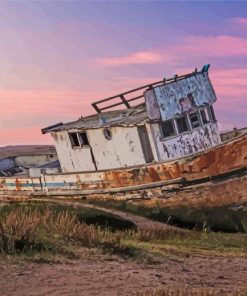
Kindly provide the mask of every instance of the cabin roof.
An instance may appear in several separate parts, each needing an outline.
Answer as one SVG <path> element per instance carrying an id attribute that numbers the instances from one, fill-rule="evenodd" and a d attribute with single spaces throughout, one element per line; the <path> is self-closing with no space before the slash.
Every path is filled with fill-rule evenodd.
<path id="1" fill-rule="evenodd" d="M 63 130 L 93 129 L 105 127 L 116 126 L 131 126 L 141 124 L 148 120 L 145 103 L 139 104 L 140 105 L 131 106 L 130 103 L 137 100 L 143 99 L 144 95 L 144 91 L 149 89 L 153 89 L 166 84 L 176 83 L 176 82 L 208 71 L 210 65 L 205 65 L 198 73 L 197 68 L 191 73 L 179 76 L 174 74 L 174 77 L 155 82 L 147 85 L 142 86 L 114 96 L 92 103 L 93 108 L 95 109 L 97 113 L 86 117 L 82 117 L 75 121 L 63 124 L 62 122 L 45 128 L 41 130 L 43 134 L 50 132 L 55 132 Z M 104 111 L 122 105 L 128 109 L 122 110 L 118 110 Z M 127 95 L 131 95 L 131 98 L 126 98 Z M 115 99 L 121 100 L 116 103 Z M 110 103 L 111 103 L 105 106 L 104 104 Z M 143 93 L 140 96 L 140 91 Z"/>
<path id="2" fill-rule="evenodd" d="M 148 117 L 145 104 L 144 103 L 128 109 L 122 110 L 116 110 L 104 112 L 99 113 L 84 117 L 72 122 L 65 123 L 65 124 L 61 123 L 53 126 L 42 129 L 43 134 L 50 132 L 56 132 L 64 130 L 75 130 L 82 129 L 82 130 L 108 127 L 115 126 L 132 126 L 145 123 L 148 119 Z"/>

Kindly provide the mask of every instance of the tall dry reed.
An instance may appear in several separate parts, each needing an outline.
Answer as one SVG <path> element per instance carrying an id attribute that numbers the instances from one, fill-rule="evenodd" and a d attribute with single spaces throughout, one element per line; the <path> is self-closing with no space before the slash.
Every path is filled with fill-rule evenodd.
<path id="1" fill-rule="evenodd" d="M 109 237 L 109 233 L 102 231 L 99 227 L 91 226 L 79 221 L 75 213 L 64 211 L 56 212 L 50 209 L 46 209 L 42 212 L 35 209 L 26 210 L 22 208 L 17 208 L 4 215 L 1 220 L 0 227 L 0 250 L 3 252 L 10 252 L 19 249 L 26 250 L 34 247 L 43 240 L 52 237 L 58 237 L 68 240 L 76 240 L 87 245 L 97 244 L 101 238 Z"/>

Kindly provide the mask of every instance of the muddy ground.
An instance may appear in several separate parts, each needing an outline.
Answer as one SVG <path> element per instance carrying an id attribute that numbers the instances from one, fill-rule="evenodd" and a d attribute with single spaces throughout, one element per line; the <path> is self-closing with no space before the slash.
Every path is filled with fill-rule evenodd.
<path id="1" fill-rule="evenodd" d="M 191 256 L 190 257 L 173 259 L 166 258 L 161 261 L 153 263 L 140 263 L 135 261 L 116 259 L 112 261 L 100 259 L 88 259 L 59 264 L 49 264 L 27 263 L 16 265 L 0 264 L 0 296 L 20 296 L 35 295 L 39 296 L 82 295 L 89 296 L 98 295 L 135 295 L 137 292 L 164 287 L 192 287 L 201 288 L 206 287 L 211 290 L 222 291 L 223 295 L 238 290 L 247 291 L 247 258 L 229 258 L 219 257 Z"/>

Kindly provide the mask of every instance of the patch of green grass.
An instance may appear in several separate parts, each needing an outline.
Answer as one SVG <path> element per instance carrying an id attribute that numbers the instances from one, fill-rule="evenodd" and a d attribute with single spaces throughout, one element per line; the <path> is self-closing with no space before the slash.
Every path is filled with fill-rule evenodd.
<path id="1" fill-rule="evenodd" d="M 184 233 L 150 228 L 127 235 L 122 240 L 122 244 L 127 244 L 146 251 L 154 252 L 166 255 L 171 252 L 187 254 L 200 254 L 223 255 L 223 256 L 232 255 L 246 256 L 247 250 L 247 236 L 243 234 L 215 233 L 208 233 L 196 231 L 189 231 Z"/>
<path id="2" fill-rule="evenodd" d="M 40 203 L 30 203 L 26 204 L 10 205 L 0 208 L 0 251 L 7 256 L 14 256 L 41 263 L 58 262 L 64 260 L 71 260 L 87 256 L 107 255 L 146 260 L 154 255 L 169 256 L 178 254 L 187 255 L 198 253 L 199 254 L 224 255 L 246 255 L 247 249 L 247 242 L 246 235 L 229 233 L 219 233 L 192 231 L 179 232 L 175 230 L 156 227 L 147 227 L 139 229 L 133 228 L 125 230 L 117 230 L 104 224 L 103 225 L 95 224 L 90 225 L 86 224 L 83 215 L 89 217 L 91 209 L 86 209 L 79 207 L 71 207 L 59 205 Z M 92 209 L 91 215 L 95 215 L 95 213 L 103 215 L 105 212 Z M 121 218 L 115 218 L 121 222 Z"/>

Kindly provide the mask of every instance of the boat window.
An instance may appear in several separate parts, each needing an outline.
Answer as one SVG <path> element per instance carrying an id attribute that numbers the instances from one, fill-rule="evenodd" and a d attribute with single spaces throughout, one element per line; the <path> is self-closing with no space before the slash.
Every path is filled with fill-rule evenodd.
<path id="1" fill-rule="evenodd" d="M 88 138 L 86 132 L 77 133 L 79 134 L 79 136 L 81 144 L 81 146 L 86 146 L 84 145 L 88 146 L 89 144 Z"/>
<path id="2" fill-rule="evenodd" d="M 165 138 L 176 135 L 176 134 L 173 122 L 172 120 L 170 120 L 163 122 L 161 125 L 161 127 L 163 138 Z"/>
<path id="3" fill-rule="evenodd" d="M 79 138 L 78 140 L 77 133 L 69 133 L 69 135 L 72 147 L 80 147 Z"/>
<path id="4" fill-rule="evenodd" d="M 213 107 L 211 104 L 208 108 L 209 113 L 212 121 L 215 122 L 216 122 L 216 119 Z"/>
<path id="5" fill-rule="evenodd" d="M 198 127 L 200 126 L 200 122 L 199 117 L 197 112 L 189 114 L 190 120 L 191 121 L 191 125 L 193 129 Z"/>
<path id="6" fill-rule="evenodd" d="M 209 122 L 210 122 L 210 118 L 209 115 L 208 110 L 206 107 L 205 109 L 201 109 L 200 112 L 201 117 L 203 124 L 205 124 Z"/>
<path id="7" fill-rule="evenodd" d="M 109 128 L 105 128 L 103 131 L 104 135 L 107 140 L 111 140 L 112 138 L 112 134 L 110 129 Z"/>
<path id="8" fill-rule="evenodd" d="M 185 132 L 189 130 L 187 119 L 184 115 L 183 117 L 177 118 L 176 120 L 179 133 L 181 133 Z"/>

